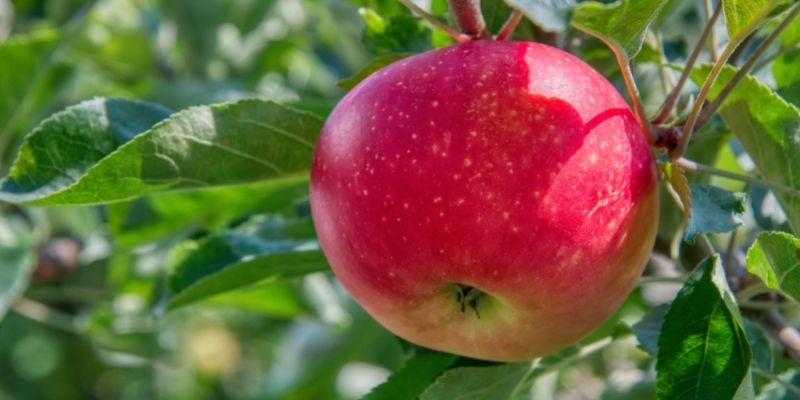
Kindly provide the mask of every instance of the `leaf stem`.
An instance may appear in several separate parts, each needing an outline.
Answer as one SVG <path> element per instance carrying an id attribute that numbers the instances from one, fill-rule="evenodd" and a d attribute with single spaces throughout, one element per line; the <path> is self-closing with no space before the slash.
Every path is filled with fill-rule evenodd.
<path id="1" fill-rule="evenodd" d="M 410 0 L 399 0 L 399 2 L 430 24 L 435 28 L 439 29 L 458 42 L 461 43 L 471 40 L 468 36 L 459 32 L 451 27 L 440 21 L 435 17 L 423 9 L 418 6 Z"/>
<path id="2" fill-rule="evenodd" d="M 485 39 L 489 37 L 486 25 L 480 6 L 480 0 L 448 0 L 451 10 L 462 33 L 473 39 Z"/>
<path id="3" fill-rule="evenodd" d="M 794 188 L 775 182 L 767 181 L 751 176 L 739 174 L 698 163 L 682 157 L 674 161 L 674 163 L 684 169 L 689 171 L 708 174 L 745 182 L 769 189 L 775 192 L 800 197 L 800 191 Z"/>
<path id="4" fill-rule="evenodd" d="M 515 8 L 508 18 L 500 29 L 498 33 L 495 37 L 496 40 L 506 40 L 514 31 L 517 26 L 523 18 L 523 13 Z"/>
<path id="5" fill-rule="evenodd" d="M 768 14 L 772 7 L 765 7 L 763 11 L 752 19 L 749 24 L 742 29 L 739 33 L 732 37 L 724 49 L 720 57 L 714 64 L 711 70 L 705 80 L 699 92 L 683 128 L 683 134 L 676 149 L 669 154 L 671 160 L 675 160 L 679 158 L 684 154 L 693 135 L 700 112 L 710 91 L 730 56 L 747 36 L 758 27 Z"/>
<path id="6" fill-rule="evenodd" d="M 772 43 L 790 24 L 800 13 L 800 3 L 796 3 L 783 21 L 773 30 L 769 34 L 759 45 L 747 61 L 726 84 L 723 89 L 715 99 L 703 108 L 702 113 L 698 119 L 697 125 L 702 126 L 717 110 L 727 97 L 741 80 L 745 77 L 754 66 L 756 62 Z"/>
<path id="7" fill-rule="evenodd" d="M 713 13 L 706 23 L 706 25 L 699 38 L 692 52 L 687 60 L 684 68 L 676 84 L 665 101 L 658 115 L 651 119 L 652 124 L 659 124 L 666 120 L 672 112 L 683 87 L 687 81 L 690 73 L 697 59 L 701 53 L 704 44 L 709 35 L 713 30 L 714 25 L 721 13 L 722 5 L 721 0 L 714 9 Z"/>

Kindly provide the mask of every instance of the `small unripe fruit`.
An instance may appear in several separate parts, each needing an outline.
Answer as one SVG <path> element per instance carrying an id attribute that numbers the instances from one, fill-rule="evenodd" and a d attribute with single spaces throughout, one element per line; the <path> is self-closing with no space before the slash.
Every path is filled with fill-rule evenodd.
<path id="1" fill-rule="evenodd" d="M 418 345 L 477 358 L 504 361 L 529 359 L 562 349 L 595 329 L 615 311 L 634 286 L 650 254 L 656 231 L 658 202 L 654 162 L 641 127 L 616 89 L 591 67 L 568 53 L 537 43 L 478 40 L 409 57 L 374 73 L 350 92 L 338 105 L 326 122 L 316 150 L 311 177 L 311 206 L 321 245 L 337 277 L 360 305 L 392 332 Z"/>

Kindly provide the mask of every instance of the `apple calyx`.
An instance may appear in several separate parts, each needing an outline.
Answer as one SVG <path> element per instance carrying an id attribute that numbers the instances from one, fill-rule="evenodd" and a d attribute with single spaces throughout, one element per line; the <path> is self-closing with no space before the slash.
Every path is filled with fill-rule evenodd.
<path id="1" fill-rule="evenodd" d="M 480 319 L 479 306 L 479 301 L 483 298 L 487 296 L 486 293 L 472 286 L 461 284 L 455 284 L 454 287 L 456 294 L 456 299 L 460 306 L 460 311 L 465 314 L 467 306 L 472 309 L 478 319 Z"/>

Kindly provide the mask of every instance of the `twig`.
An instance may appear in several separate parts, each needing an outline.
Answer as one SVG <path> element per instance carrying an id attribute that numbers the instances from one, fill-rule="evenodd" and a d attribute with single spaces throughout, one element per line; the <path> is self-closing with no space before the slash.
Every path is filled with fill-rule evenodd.
<path id="1" fill-rule="evenodd" d="M 721 0 L 714 9 L 713 14 L 707 22 L 705 27 L 692 52 L 687 60 L 684 68 L 676 84 L 665 101 L 658 115 L 650 120 L 654 124 L 659 124 L 666 120 L 671 113 L 676 103 L 682 89 L 688 78 L 708 36 L 713 29 L 713 25 L 721 13 Z"/>
<path id="2" fill-rule="evenodd" d="M 739 174 L 732 172 L 719 169 L 709 166 L 681 157 L 673 162 L 685 170 L 719 176 L 731 179 L 745 182 L 772 190 L 773 192 L 785 194 L 793 196 L 800 196 L 800 191 L 780 183 L 763 180 L 752 176 Z"/>
<path id="3" fill-rule="evenodd" d="M 714 101 L 711 102 L 704 107 L 702 113 L 698 119 L 697 125 L 701 126 L 715 113 L 722 103 L 754 66 L 756 62 L 772 43 L 790 24 L 800 13 L 800 3 L 796 3 L 787 16 L 759 45 L 747 61 L 726 84 L 723 89 L 717 96 Z"/>
<path id="4" fill-rule="evenodd" d="M 495 37 L 496 40 L 504 40 L 511 36 L 517 26 L 523 17 L 523 13 L 515 8 L 504 23 Z"/>
<path id="5" fill-rule="evenodd" d="M 448 0 L 450 8 L 462 33 L 473 39 L 484 39 L 489 37 L 488 34 L 485 21 L 482 14 L 480 6 L 480 0 Z"/>
<path id="6" fill-rule="evenodd" d="M 468 36 L 456 30 L 440 21 L 435 17 L 423 9 L 418 6 L 410 0 L 399 0 L 401 4 L 402 4 L 434 27 L 439 29 L 458 42 L 462 43 L 471 40 Z"/>

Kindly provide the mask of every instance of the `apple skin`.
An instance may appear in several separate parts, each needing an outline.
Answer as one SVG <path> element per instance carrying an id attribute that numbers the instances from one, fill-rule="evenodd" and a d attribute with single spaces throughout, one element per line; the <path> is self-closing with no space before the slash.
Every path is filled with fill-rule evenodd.
<path id="1" fill-rule="evenodd" d="M 406 58 L 372 74 L 343 98 L 326 121 L 314 155 L 310 191 L 312 212 L 321 245 L 338 279 L 361 306 L 390 331 L 417 345 L 475 358 L 499 361 L 526 360 L 558 351 L 583 337 L 607 320 L 632 290 L 649 257 L 657 230 L 658 202 L 655 164 L 641 127 L 616 89 L 593 68 L 566 52 L 537 43 L 477 40 Z M 467 286 L 480 296 L 465 307 L 463 295 Z"/>

